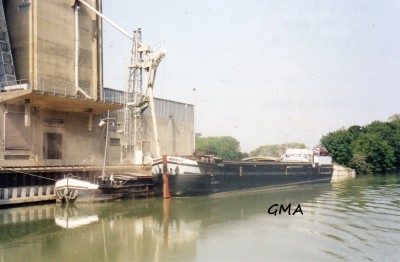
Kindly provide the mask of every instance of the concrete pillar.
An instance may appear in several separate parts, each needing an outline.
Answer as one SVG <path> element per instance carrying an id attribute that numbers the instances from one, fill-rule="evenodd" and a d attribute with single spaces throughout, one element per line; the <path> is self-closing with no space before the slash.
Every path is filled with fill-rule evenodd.
<path id="1" fill-rule="evenodd" d="M 43 194 L 43 187 L 39 187 L 38 190 L 38 196 L 42 196 Z"/>
<path id="2" fill-rule="evenodd" d="M 33 187 L 30 188 L 29 196 L 32 197 L 34 196 L 34 192 L 35 188 Z"/>
<path id="3" fill-rule="evenodd" d="M 12 194 L 11 198 L 15 199 L 16 197 L 17 199 L 17 190 L 18 192 L 17 188 L 11 188 L 12 192 Z"/>
<path id="4" fill-rule="evenodd" d="M 5 201 L 7 199 L 9 199 L 9 190 L 10 189 L 6 188 L 4 190 L 4 197 Z"/>
<path id="5" fill-rule="evenodd" d="M 26 198 L 26 192 L 27 190 L 24 186 L 21 191 L 21 196 L 19 197 L 23 198 Z"/>
<path id="6" fill-rule="evenodd" d="M 25 126 L 30 126 L 31 124 L 31 108 L 30 99 L 25 99 Z"/>
<path id="7" fill-rule="evenodd" d="M 90 133 L 92 131 L 93 119 L 93 115 L 91 112 L 89 115 L 88 130 Z"/>

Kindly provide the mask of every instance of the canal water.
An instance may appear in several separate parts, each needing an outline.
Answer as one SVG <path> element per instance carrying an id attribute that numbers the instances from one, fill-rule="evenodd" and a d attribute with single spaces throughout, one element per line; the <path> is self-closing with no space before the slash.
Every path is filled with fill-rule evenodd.
<path id="1" fill-rule="evenodd" d="M 400 175 L 373 176 L 371 175 L 329 184 L 301 186 L 276 190 L 228 194 L 209 197 L 177 198 L 166 200 L 155 198 L 131 200 L 99 204 L 85 204 L 74 206 L 63 206 L 59 204 L 50 204 L 4 209 L 0 209 L 0 261 L 182 261 L 382 261 L 400 261 Z"/>

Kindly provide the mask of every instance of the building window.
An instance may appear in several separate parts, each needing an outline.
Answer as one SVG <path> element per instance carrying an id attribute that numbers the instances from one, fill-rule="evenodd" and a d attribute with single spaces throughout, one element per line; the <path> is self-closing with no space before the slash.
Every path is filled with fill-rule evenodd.
<path id="1" fill-rule="evenodd" d="M 26 9 L 30 7 L 30 4 L 28 0 L 21 0 L 21 4 L 18 5 L 18 10 L 22 10 Z"/>
<path id="2" fill-rule="evenodd" d="M 31 150 L 31 128 L 26 126 L 24 120 L 24 114 L 8 112 L 5 116 L 5 147 L 6 150 Z"/>
<path id="3" fill-rule="evenodd" d="M 118 138 L 110 138 L 110 146 L 119 146 L 120 144 L 120 139 Z"/>
<path id="4" fill-rule="evenodd" d="M 58 133 L 45 133 L 44 139 L 44 158 L 47 159 L 62 159 L 62 134 Z"/>

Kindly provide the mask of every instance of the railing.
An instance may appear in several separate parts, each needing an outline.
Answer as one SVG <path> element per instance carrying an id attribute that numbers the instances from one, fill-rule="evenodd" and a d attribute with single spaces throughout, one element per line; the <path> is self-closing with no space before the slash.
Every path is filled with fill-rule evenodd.
<path id="1" fill-rule="evenodd" d="M 76 92 L 75 87 L 72 81 L 71 82 L 62 80 L 52 79 L 42 78 L 40 76 L 36 82 L 34 82 L 34 89 L 40 92 L 45 93 L 52 93 L 53 95 L 78 97 L 78 95 Z"/>
<path id="2" fill-rule="evenodd" d="M 162 41 L 156 44 L 156 45 L 152 47 L 153 54 L 152 59 L 157 57 L 161 53 L 165 55 L 167 52 L 167 43 L 166 41 Z"/>
<path id="3" fill-rule="evenodd" d="M 56 96 L 60 96 L 74 98 L 81 98 L 85 99 L 85 97 L 79 93 L 77 93 L 73 81 L 68 81 L 40 77 L 36 80 L 32 81 L 29 79 L 24 79 L 6 82 L 0 82 L 0 92 L 12 92 L 26 90 L 34 90 L 40 93 L 46 94 L 50 94 Z M 92 99 L 112 103 L 116 103 L 123 104 L 125 100 L 123 92 L 115 90 L 111 90 L 103 89 L 102 98 L 98 93 L 97 97 L 93 97 Z M 90 93 L 89 88 L 85 87 L 81 87 L 85 92 Z"/>
<path id="4" fill-rule="evenodd" d="M 103 96 L 101 100 L 105 102 L 107 102 L 123 104 L 125 100 L 124 94 L 122 91 L 106 89 L 103 89 Z"/>
<path id="5" fill-rule="evenodd" d="M 0 88 L 1 92 L 13 91 L 18 90 L 23 90 L 30 89 L 29 81 L 26 79 L 22 79 L 20 80 L 16 80 L 5 82 L 1 82 L 0 84 Z"/>

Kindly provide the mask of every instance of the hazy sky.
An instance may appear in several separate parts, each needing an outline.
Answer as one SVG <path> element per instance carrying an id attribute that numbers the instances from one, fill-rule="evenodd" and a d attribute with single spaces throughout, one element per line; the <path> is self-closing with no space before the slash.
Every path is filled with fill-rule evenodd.
<path id="1" fill-rule="evenodd" d="M 248 152 L 261 145 L 291 142 L 303 142 L 310 147 L 316 145 L 322 136 L 337 129 L 354 125 L 365 125 L 375 120 L 386 121 L 389 116 L 400 112 L 400 1 L 370 0 L 292 0 L 197 0 L 176 1 L 156 0 L 103 0 L 103 13 L 123 28 L 130 32 L 138 27 L 142 28 L 143 42 L 152 46 L 163 40 L 168 42 L 168 53 L 160 65 L 157 75 L 154 94 L 158 97 L 196 105 L 196 131 L 205 136 L 232 136 L 240 142 L 242 151 Z M 106 24 L 104 30 L 104 85 L 111 88 L 123 89 L 126 81 L 127 63 L 131 47 L 131 41 Z"/>

